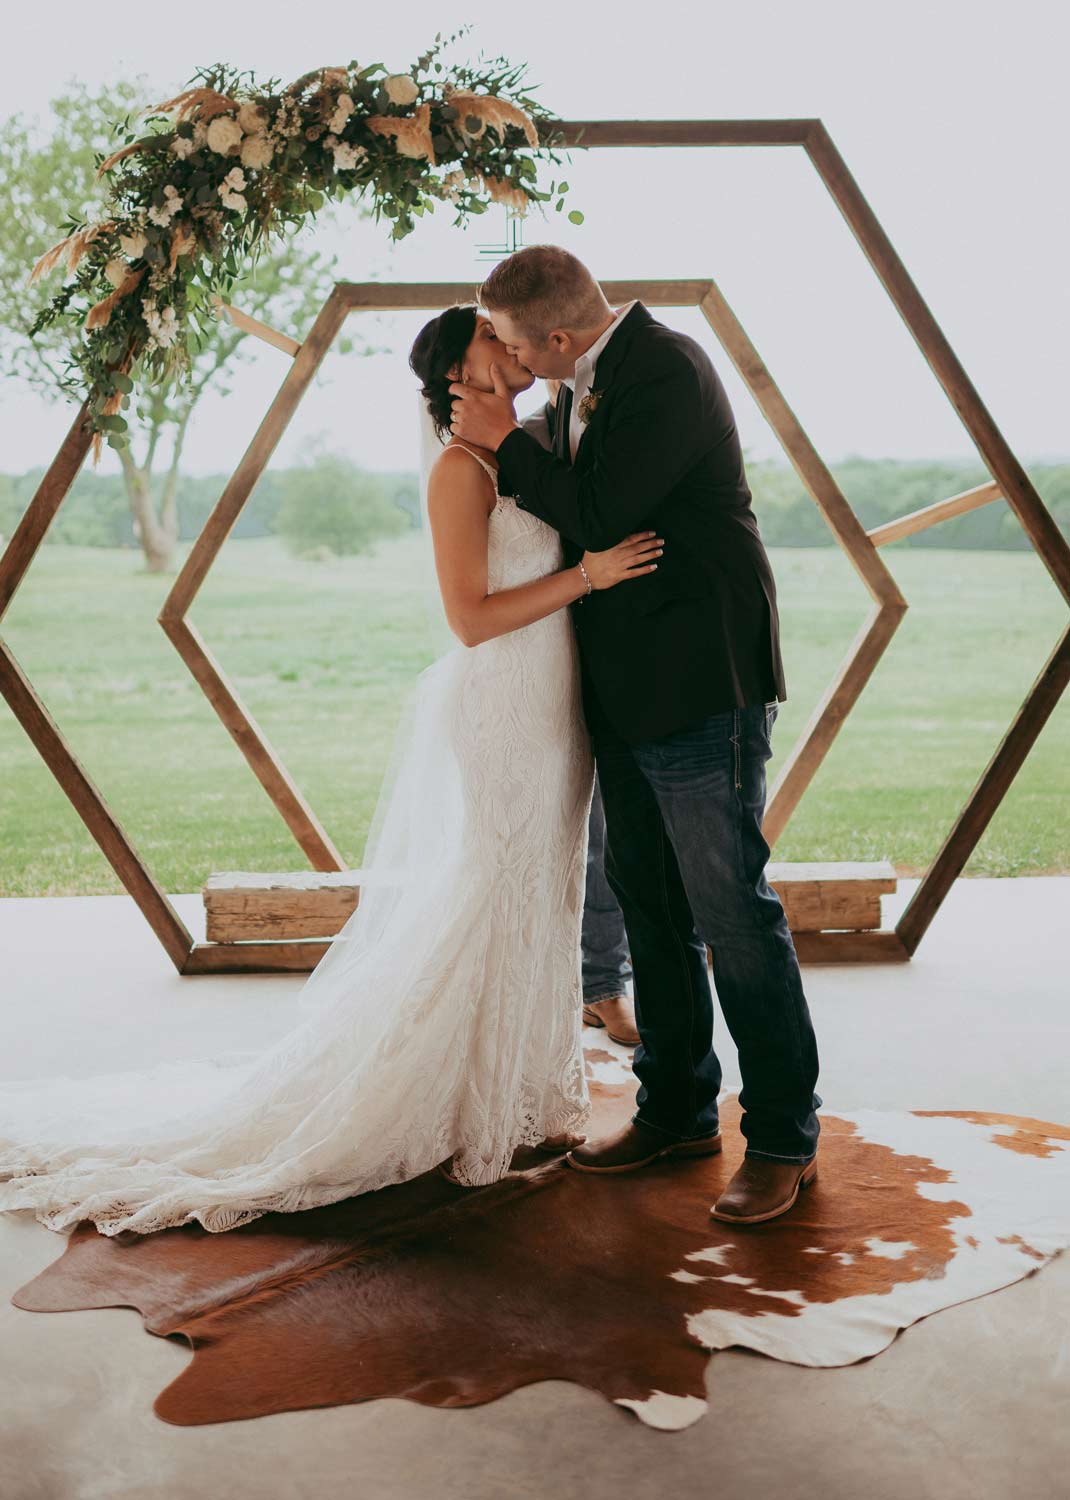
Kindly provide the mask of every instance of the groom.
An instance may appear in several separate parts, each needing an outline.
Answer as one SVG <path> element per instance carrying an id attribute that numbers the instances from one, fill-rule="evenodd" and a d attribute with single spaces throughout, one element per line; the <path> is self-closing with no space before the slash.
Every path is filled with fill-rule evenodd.
<path id="1" fill-rule="evenodd" d="M 768 846 L 761 833 L 772 725 L 786 693 L 780 651 L 775 584 L 751 504 L 734 418 L 722 382 L 699 343 L 657 321 L 639 300 L 614 311 L 584 264 L 562 248 L 536 244 L 501 261 L 480 289 L 479 299 L 506 347 L 535 375 L 560 380 L 551 452 L 519 424 L 502 381 L 492 394 L 454 383 L 453 433 L 497 454 L 499 490 L 560 531 L 567 565 L 649 527 L 666 539 L 658 569 L 622 587 L 589 594 L 572 607 L 582 666 L 583 701 L 602 790 L 606 822 L 606 875 L 624 913 L 632 961 L 638 1030 L 636 1114 L 617 1134 L 573 1149 L 567 1160 L 578 1170 L 619 1174 L 661 1159 L 719 1152 L 718 1095 L 723 1074 L 713 1046 L 713 1010 L 705 954 L 709 944 L 718 999 L 738 1052 L 745 1156 L 711 1213 L 732 1224 L 762 1222 L 786 1211 L 816 1174 L 818 1054 L 795 950 L 781 903 L 765 877 Z"/>

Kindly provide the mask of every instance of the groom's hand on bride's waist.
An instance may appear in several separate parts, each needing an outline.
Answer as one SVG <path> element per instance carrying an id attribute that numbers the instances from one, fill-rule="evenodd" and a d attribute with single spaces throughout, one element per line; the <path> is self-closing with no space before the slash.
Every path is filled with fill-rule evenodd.
<path id="1" fill-rule="evenodd" d="M 519 427 L 514 410 L 512 395 L 502 377 L 499 367 L 495 364 L 489 368 L 494 388 L 491 393 L 460 382 L 450 383 L 449 390 L 453 399 L 451 429 L 453 435 L 494 452 L 511 431 Z"/>

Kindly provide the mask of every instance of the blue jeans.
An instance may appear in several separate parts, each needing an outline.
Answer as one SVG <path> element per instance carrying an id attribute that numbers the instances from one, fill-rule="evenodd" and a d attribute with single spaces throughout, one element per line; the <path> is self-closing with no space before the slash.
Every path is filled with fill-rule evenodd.
<path id="1" fill-rule="evenodd" d="M 705 948 L 711 949 L 714 984 L 724 1018 L 737 1048 L 742 1085 L 739 1097 L 747 1156 L 801 1164 L 815 1156 L 819 1134 L 818 1053 L 795 950 L 781 902 L 764 875 L 770 849 L 761 833 L 771 732 L 779 706 L 775 702 L 732 708 L 658 740 L 629 745 L 598 715 L 588 716 L 606 818 L 605 873 L 623 911 L 633 965 L 636 1020 L 641 1040 L 632 1064 L 640 1083 L 634 1120 L 681 1141 L 716 1132 L 722 1070 L 713 1045 L 713 1010 Z"/>
<path id="2" fill-rule="evenodd" d="M 585 898 L 582 923 L 582 986 L 584 1003 L 589 1003 L 624 995 L 632 973 L 629 960 L 623 913 L 606 877 L 604 867 L 605 819 L 600 789 L 596 775 L 589 819 Z"/>

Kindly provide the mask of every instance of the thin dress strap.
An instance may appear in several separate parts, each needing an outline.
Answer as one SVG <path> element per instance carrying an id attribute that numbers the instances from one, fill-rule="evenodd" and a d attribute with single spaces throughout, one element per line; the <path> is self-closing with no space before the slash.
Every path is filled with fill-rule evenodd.
<path id="1" fill-rule="evenodd" d="M 492 478 L 497 493 L 497 470 L 484 459 L 474 452 L 463 443 L 459 441 L 449 445 L 454 448 L 459 448 L 466 452 L 478 462 Z"/>

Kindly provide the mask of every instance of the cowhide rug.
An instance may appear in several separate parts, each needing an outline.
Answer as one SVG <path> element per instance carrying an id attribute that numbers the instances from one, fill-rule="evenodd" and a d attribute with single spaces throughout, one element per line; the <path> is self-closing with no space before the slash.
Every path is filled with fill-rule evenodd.
<path id="1" fill-rule="evenodd" d="M 1035 1271 L 1070 1243 L 1070 1127 L 981 1111 L 822 1111 L 819 1179 L 785 1216 L 736 1230 L 709 1218 L 709 1207 L 742 1158 L 737 1096 L 725 1094 L 721 1114 L 727 1146 L 722 1157 L 662 1164 L 623 1176 L 594 1177 L 532 1152 L 517 1157 L 512 1175 L 485 1190 L 457 1189 L 439 1174 L 306 1213 L 268 1216 L 220 1235 L 192 1225 L 148 1235 L 103 1236 L 87 1220 L 72 1233 L 62 1255 L 11 1299 L 20 1308 L 42 1312 L 132 1305 L 152 1334 L 187 1340 L 194 1358 L 153 1404 L 171 1424 L 203 1424 L 395 1396 L 441 1407 L 481 1404 L 531 1382 L 560 1378 L 594 1389 L 658 1429 L 684 1429 L 706 1411 L 705 1378 L 710 1351 L 737 1346 L 806 1366 L 840 1366 L 875 1355 L 903 1328 L 934 1312 L 1007 1286 Z M 588 1047 L 596 1132 L 626 1119 L 635 1106 L 627 1052 Z"/>

